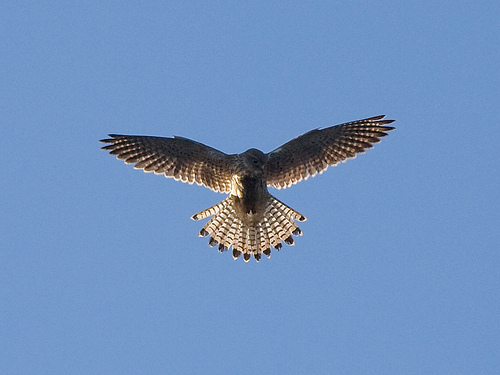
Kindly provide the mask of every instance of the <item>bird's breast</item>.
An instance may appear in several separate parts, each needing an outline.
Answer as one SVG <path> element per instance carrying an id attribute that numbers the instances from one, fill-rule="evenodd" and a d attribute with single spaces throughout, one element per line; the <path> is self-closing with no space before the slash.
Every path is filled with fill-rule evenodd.
<path id="1" fill-rule="evenodd" d="M 238 198 L 236 201 L 241 214 L 257 214 L 264 211 L 268 196 L 267 185 L 260 176 L 243 175 L 245 176 L 237 176 L 233 177 L 231 194 L 236 196 Z"/>

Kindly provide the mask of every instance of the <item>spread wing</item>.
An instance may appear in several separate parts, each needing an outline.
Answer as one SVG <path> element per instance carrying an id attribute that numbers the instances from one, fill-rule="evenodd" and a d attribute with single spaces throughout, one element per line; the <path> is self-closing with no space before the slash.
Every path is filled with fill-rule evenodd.
<path id="1" fill-rule="evenodd" d="M 228 193 L 231 189 L 231 156 L 203 144 L 181 137 L 168 138 L 147 136 L 123 135 L 110 134 L 108 139 L 101 140 L 101 142 L 110 144 L 101 148 L 130 164 L 135 164 L 134 168 L 157 174 L 161 174 L 191 184 L 195 182 L 199 185 L 203 185 L 215 191 Z"/>
<path id="2" fill-rule="evenodd" d="M 363 153 L 368 148 L 372 148 L 374 143 L 379 142 L 381 137 L 386 136 L 388 131 L 395 129 L 386 125 L 391 123 L 395 120 L 384 120 L 385 116 L 377 116 L 361 120 L 338 125 L 323 129 L 316 129 L 302 135 L 290 141 L 269 153 L 266 168 L 268 186 L 273 186 L 279 189 L 284 188 L 322 172 L 329 166 L 333 166 L 349 158 L 353 158 L 359 153 Z"/>

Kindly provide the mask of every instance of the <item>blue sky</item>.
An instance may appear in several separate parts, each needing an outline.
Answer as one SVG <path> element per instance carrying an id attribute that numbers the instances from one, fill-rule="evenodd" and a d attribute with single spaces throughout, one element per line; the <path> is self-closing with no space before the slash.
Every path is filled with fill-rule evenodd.
<path id="1" fill-rule="evenodd" d="M 0 362 L 5 374 L 177 374 L 265 373 L 312 374 L 420 374 L 424 373 L 495 374 L 500 366 L 500 240 L 498 142 L 500 135 L 498 116 L 500 93 L 500 7 L 497 1 L 349 2 L 114 2 L 19 1 L 0 4 L 0 109 L 2 167 L 0 230 Z M 234 261 L 229 253 L 220 254 L 196 236 L 203 223 L 191 221 L 189 216 L 225 198 L 209 190 L 137 171 L 100 150 L 99 140 L 109 133 L 185 136 L 232 154 L 256 147 L 266 152 L 309 130 L 381 114 L 396 120 L 396 129 L 371 151 L 293 187 L 271 193 L 307 217 L 295 247 L 286 247 L 258 263 Z"/>

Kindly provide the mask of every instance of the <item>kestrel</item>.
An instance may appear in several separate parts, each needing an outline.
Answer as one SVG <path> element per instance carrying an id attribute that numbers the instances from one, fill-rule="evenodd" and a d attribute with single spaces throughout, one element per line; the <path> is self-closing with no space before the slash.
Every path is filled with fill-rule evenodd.
<path id="1" fill-rule="evenodd" d="M 209 246 L 217 245 L 220 252 L 226 251 L 231 247 L 234 260 L 242 254 L 246 263 L 252 255 L 258 262 L 263 254 L 270 258 L 271 248 L 280 249 L 283 241 L 288 245 L 294 245 L 293 235 L 303 235 L 296 222 L 306 221 L 304 216 L 272 196 L 268 191 L 268 185 L 279 189 L 288 187 L 302 180 L 323 172 L 328 168 L 364 152 L 394 128 L 386 125 L 394 122 L 383 115 L 321 129 L 315 129 L 295 138 L 267 154 L 253 148 L 239 154 L 229 155 L 203 144 L 181 137 L 166 138 L 160 137 L 110 134 L 108 138 L 100 141 L 109 144 L 101 148 L 139 169 L 190 183 L 197 183 L 218 192 L 230 194 L 223 201 L 192 216 L 193 221 L 213 216 L 199 232 L 199 236 L 210 236 Z"/>

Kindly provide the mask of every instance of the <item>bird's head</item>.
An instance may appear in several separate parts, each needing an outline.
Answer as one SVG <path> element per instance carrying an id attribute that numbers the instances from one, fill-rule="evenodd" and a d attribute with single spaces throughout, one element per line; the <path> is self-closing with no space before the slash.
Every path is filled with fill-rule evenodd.
<path id="1" fill-rule="evenodd" d="M 259 150 L 253 148 L 246 151 L 241 155 L 242 159 L 245 169 L 254 173 L 255 174 L 262 175 L 264 172 L 264 168 L 267 161 L 267 155 Z"/>

